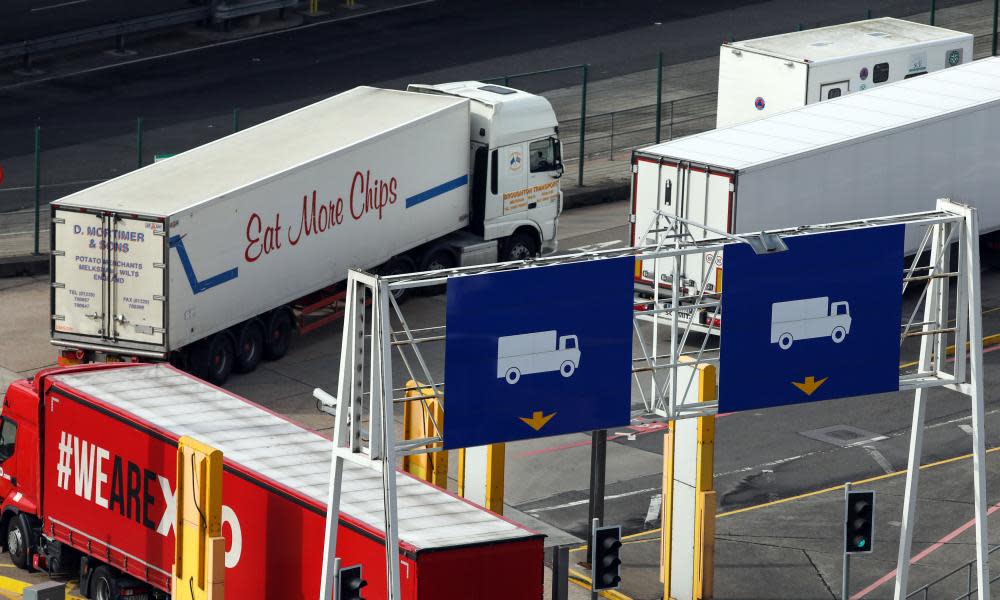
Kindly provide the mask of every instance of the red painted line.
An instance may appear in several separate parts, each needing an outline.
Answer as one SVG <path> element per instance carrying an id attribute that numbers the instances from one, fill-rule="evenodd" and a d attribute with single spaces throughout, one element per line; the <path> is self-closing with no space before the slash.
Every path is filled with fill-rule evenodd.
<path id="1" fill-rule="evenodd" d="M 529 457 L 548 453 L 560 451 L 583 446 L 591 445 L 591 440 L 587 440 L 571 443 L 535 450 L 521 452 L 514 455 L 515 458 Z"/>
<path id="2" fill-rule="evenodd" d="M 936 551 L 959 535 L 967 530 L 975 524 L 975 519 L 972 519 L 943 537 L 910 559 L 910 565 L 914 564 Z M 893 570 L 862 590 L 851 596 L 849 600 L 859 600 L 887 582 L 895 578 L 896 573 L 896 569 Z M 1000 509 L 1000 502 L 988 508 L 987 515 L 990 515 Z"/>
<path id="3" fill-rule="evenodd" d="M 624 428 L 630 430 L 632 433 L 616 433 L 608 436 L 608 441 L 612 441 L 620 438 L 626 438 L 632 435 L 636 437 L 656 432 L 663 431 L 668 428 L 668 424 L 661 422 L 650 422 L 647 424 L 631 425 Z M 516 458 L 529 457 L 591 445 L 591 440 L 589 439 L 573 442 L 551 447 L 521 452 L 513 455 Z"/>

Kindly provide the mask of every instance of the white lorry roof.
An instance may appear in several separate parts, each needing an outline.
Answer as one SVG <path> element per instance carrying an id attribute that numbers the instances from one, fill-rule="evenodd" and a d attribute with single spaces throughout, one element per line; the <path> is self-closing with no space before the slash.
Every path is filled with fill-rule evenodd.
<path id="1" fill-rule="evenodd" d="M 285 172 L 452 107 L 469 101 L 460 98 L 364 87 L 358 87 L 244 130 L 65 197 L 53 203 L 58 206 L 73 206 L 159 217 L 168 217 L 182 210 Z"/>
<path id="2" fill-rule="evenodd" d="M 747 171 L 756 166 L 794 159 L 807 153 L 904 128 L 941 117 L 949 113 L 978 108 L 1000 101 L 1000 57 L 979 60 L 857 93 L 796 108 L 764 119 L 709 131 L 641 149 L 639 154 L 654 155 L 731 169 Z"/>
<path id="3" fill-rule="evenodd" d="M 178 436 L 190 436 L 223 452 L 224 458 L 313 499 L 323 506 L 327 505 L 331 455 L 331 441 L 267 411 L 259 406 L 221 390 L 166 365 L 157 365 L 90 371 L 52 376 L 55 382 L 87 394 Z M 399 539 L 419 549 L 427 549 L 533 537 L 538 535 L 500 517 L 402 473 L 397 473 Z M 345 460 L 342 488 L 341 512 L 384 532 L 381 473 Z"/>
<path id="4" fill-rule="evenodd" d="M 959 40 L 971 38 L 971 34 L 904 20 L 886 17 L 836 25 L 723 44 L 727 47 L 771 55 L 795 61 L 817 63 L 840 60 L 844 58 L 885 52 L 897 49 L 935 43 L 950 39 Z"/>

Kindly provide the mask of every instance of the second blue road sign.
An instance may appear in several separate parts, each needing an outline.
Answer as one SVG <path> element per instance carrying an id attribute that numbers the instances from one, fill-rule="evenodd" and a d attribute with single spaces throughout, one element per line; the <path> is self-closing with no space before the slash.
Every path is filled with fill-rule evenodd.
<path id="1" fill-rule="evenodd" d="M 630 422 L 633 284 L 634 259 L 627 257 L 450 278 L 447 291 L 447 333 L 445 368 L 446 421 L 444 427 L 444 447 L 450 449 L 623 426 Z"/>
<path id="2" fill-rule="evenodd" d="M 899 353 L 904 226 L 894 225 L 788 237 L 787 251 L 757 256 L 747 244 L 728 245 L 724 251 L 721 353 L 720 357 L 719 412 L 728 412 L 899 390 Z"/>

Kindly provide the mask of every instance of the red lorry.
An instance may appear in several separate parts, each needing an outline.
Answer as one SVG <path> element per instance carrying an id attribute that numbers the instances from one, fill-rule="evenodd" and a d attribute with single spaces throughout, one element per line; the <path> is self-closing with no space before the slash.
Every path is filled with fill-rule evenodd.
<path id="1" fill-rule="evenodd" d="M 179 437 L 190 436 L 224 452 L 222 529 L 226 542 L 226 597 L 240 599 L 316 600 L 319 593 L 330 463 L 329 440 L 268 410 L 164 364 L 133 365 L 94 365 L 41 371 L 32 378 L 14 382 L 6 392 L 0 417 L 0 519 L 11 560 L 18 566 L 80 576 L 81 591 L 90 598 L 164 599 L 170 596 L 176 495 L 176 452 Z M 542 536 L 404 473 L 397 473 L 402 597 L 409 600 L 478 600 L 539 599 L 542 595 Z M 345 467 L 337 550 L 344 566 L 362 564 L 368 599 L 386 598 L 381 474 L 349 462 Z"/>

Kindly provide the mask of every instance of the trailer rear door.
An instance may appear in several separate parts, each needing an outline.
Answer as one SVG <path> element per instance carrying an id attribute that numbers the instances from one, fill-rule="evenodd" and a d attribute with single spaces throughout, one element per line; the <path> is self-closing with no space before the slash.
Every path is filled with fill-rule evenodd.
<path id="1" fill-rule="evenodd" d="M 635 179 L 633 193 L 633 245 L 647 245 L 661 242 L 669 246 L 674 234 L 667 230 L 670 225 L 667 216 L 675 216 L 688 221 L 704 224 L 721 231 L 731 231 L 733 214 L 732 205 L 735 175 L 731 172 L 703 165 L 697 165 L 664 157 L 637 155 L 635 162 Z M 683 277 L 695 283 L 687 282 L 683 287 L 700 290 L 704 282 L 708 292 L 718 290 L 721 284 L 721 254 L 716 257 L 715 265 L 706 263 L 709 258 L 694 254 L 684 258 Z M 682 226 L 679 234 L 698 240 L 717 236 L 695 226 Z M 637 278 L 651 284 L 654 277 L 654 260 L 644 260 Z M 659 270 L 660 285 L 670 285 L 669 276 L 673 266 L 662 263 Z"/>
<path id="2" fill-rule="evenodd" d="M 163 226 L 160 221 L 116 214 L 56 209 L 54 215 L 53 303 L 53 337 L 65 337 L 85 344 L 89 341 L 99 345 L 138 349 L 161 350 L 165 341 L 165 269 L 167 246 Z"/>

